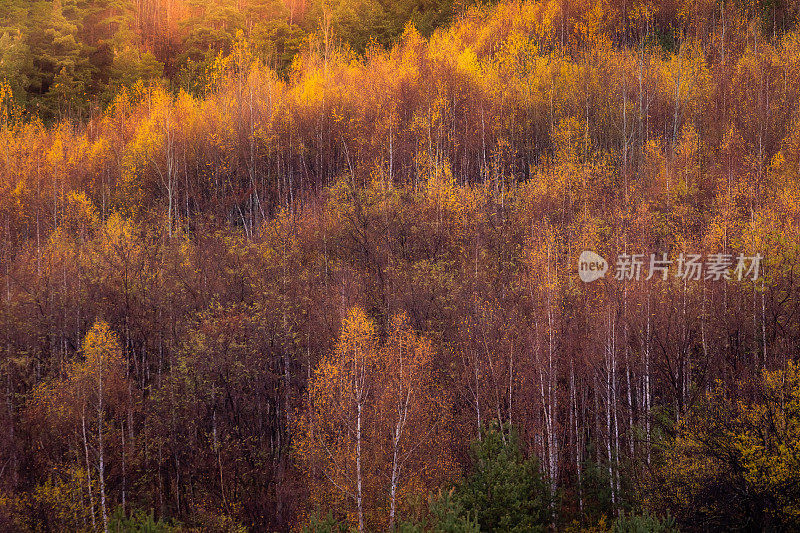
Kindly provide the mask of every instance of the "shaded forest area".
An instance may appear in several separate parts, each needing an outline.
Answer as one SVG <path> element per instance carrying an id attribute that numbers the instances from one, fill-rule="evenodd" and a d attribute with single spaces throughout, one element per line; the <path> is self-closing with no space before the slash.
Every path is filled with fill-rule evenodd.
<path id="1" fill-rule="evenodd" d="M 0 12 L 19 32 L 2 31 L 0 111 L 0 529 L 11 531 L 546 531 L 794 530 L 800 527 L 800 37 L 796 2 L 651 1 L 513 2 L 453 8 L 453 24 L 421 23 L 407 12 L 440 13 L 440 6 L 408 7 L 385 34 L 349 33 L 330 3 L 282 6 L 276 24 L 299 25 L 297 49 L 276 63 L 273 36 L 262 39 L 244 14 L 254 2 L 236 3 L 236 24 L 179 25 L 182 17 L 229 3 L 73 2 L 5 2 Z M 591 249 L 611 261 L 621 253 L 764 256 L 759 277 L 579 281 L 577 259 Z M 84 21 L 80 40 L 30 28 L 70 21 L 81 9 L 123 18 L 97 26 L 128 29 L 100 37 Z M 30 40 L 47 36 L 56 44 L 80 43 L 73 66 L 45 68 Z M 137 66 L 119 76 L 77 66 L 105 38 L 114 61 Z M 63 76 L 85 76 L 80 94 L 68 96 Z M 360 3 L 335 8 L 363 14 Z"/>

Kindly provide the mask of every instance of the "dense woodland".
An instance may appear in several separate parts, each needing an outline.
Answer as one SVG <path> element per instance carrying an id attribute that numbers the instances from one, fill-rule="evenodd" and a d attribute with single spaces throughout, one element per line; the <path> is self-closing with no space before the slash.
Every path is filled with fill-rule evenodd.
<path id="1" fill-rule="evenodd" d="M 0 5 L 0 78 L 7 81 L 19 104 L 50 123 L 62 119 L 85 120 L 100 114 L 122 88 L 129 88 L 138 81 L 163 84 L 174 93 L 181 88 L 197 97 L 207 85 L 207 73 L 217 60 L 231 53 L 239 32 L 246 36 L 254 57 L 283 76 L 287 75 L 296 54 L 307 45 L 309 36 L 320 35 L 362 54 L 370 45 L 388 46 L 400 36 L 409 22 L 426 37 L 436 28 L 451 20 L 455 11 L 464 7 L 449 0 L 243 0 L 4 0 Z"/>
<path id="2" fill-rule="evenodd" d="M 800 518 L 800 10 L 793 0 L 576 0 L 504 1 L 490 6 L 356 0 L 273 3 L 254 0 L 11 0 L 0 9 L 0 531 L 547 531 L 798 530 Z M 622 253 L 763 255 L 759 277 L 579 281 L 577 259 L 584 249 L 612 259 Z"/>

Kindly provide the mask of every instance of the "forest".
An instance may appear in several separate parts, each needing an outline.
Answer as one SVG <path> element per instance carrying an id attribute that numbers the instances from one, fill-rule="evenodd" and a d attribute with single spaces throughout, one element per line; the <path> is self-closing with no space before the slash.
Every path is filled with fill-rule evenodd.
<path id="1" fill-rule="evenodd" d="M 795 0 L 502 0 L 483 4 L 445 0 L 6 0 L 0 6 L 0 532 L 545 532 L 796 531 L 800 529 L 800 6 Z M 599 280 L 583 281 L 585 251 L 607 264 Z"/>

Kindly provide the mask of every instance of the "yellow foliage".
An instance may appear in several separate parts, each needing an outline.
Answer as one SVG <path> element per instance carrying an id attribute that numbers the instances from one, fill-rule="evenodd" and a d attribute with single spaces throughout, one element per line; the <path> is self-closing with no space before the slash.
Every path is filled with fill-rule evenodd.
<path id="1" fill-rule="evenodd" d="M 800 501 L 797 496 L 800 485 L 800 366 L 790 360 L 783 369 L 762 372 L 756 399 L 735 401 L 719 387 L 708 395 L 705 402 L 679 424 L 677 437 L 665 447 L 659 481 L 672 492 L 664 492 L 656 497 L 679 503 L 684 508 L 713 518 L 722 516 L 733 517 L 742 512 L 744 520 L 752 508 L 756 508 L 782 527 L 794 530 L 800 522 Z M 737 509 L 731 508 L 730 494 L 735 494 Z M 708 489 L 721 486 L 718 493 Z"/>
<path id="2" fill-rule="evenodd" d="M 474 203 L 473 193 L 470 187 L 465 187 L 459 186 L 453 176 L 449 164 L 444 164 L 435 171 L 431 173 L 426 182 L 426 189 L 428 201 L 433 205 L 438 212 L 444 212 L 450 215 L 456 216 L 469 209 Z"/>
<path id="3" fill-rule="evenodd" d="M 386 480 L 395 479 L 397 509 L 406 509 L 451 475 L 455 467 L 441 444 L 447 425 L 439 420 L 448 413 L 446 396 L 435 384 L 432 374 L 432 344 L 412 331 L 405 316 L 393 317 L 387 341 L 380 345 L 374 323 L 361 308 L 350 309 L 343 322 L 341 333 L 334 352 L 319 363 L 309 386 L 306 410 L 300 419 L 295 449 L 310 481 L 311 508 L 334 509 L 346 515 L 353 525 L 357 520 L 358 479 L 362 482 L 365 521 L 373 528 L 385 528 L 391 499 Z"/>
<path id="4" fill-rule="evenodd" d="M 104 320 L 97 320 L 84 338 L 82 350 L 86 359 L 86 370 L 92 375 L 99 377 L 103 374 L 109 372 L 118 373 L 122 371 L 122 352 L 118 337 Z"/>

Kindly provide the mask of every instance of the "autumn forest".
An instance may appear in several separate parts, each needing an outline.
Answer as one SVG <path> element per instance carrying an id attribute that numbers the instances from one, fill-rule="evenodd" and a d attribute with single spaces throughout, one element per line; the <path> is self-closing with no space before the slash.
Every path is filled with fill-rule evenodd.
<path id="1" fill-rule="evenodd" d="M 510 0 L 476 3 L 447 0 L 4 0 L 0 6 L 0 532 L 545 532 L 800 531 L 800 4 L 794 0 Z"/>

